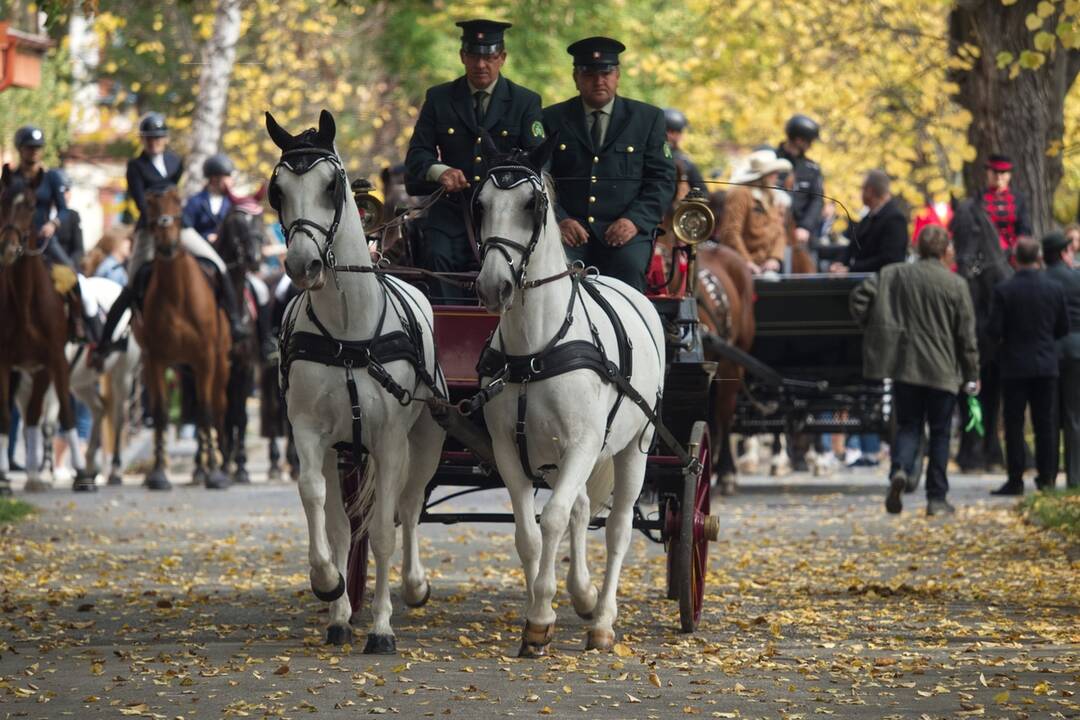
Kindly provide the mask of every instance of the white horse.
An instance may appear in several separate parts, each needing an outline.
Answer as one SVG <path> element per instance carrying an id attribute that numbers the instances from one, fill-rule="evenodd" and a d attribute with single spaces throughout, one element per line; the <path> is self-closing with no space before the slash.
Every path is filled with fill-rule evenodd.
<path id="1" fill-rule="evenodd" d="M 331 603 L 327 643 L 342 644 L 351 638 L 349 601 L 345 593 L 345 577 L 350 541 L 350 522 L 341 493 L 335 444 L 353 443 L 357 422 L 367 456 L 361 491 L 373 492 L 373 503 L 365 518 L 376 569 L 372 624 L 364 653 L 395 653 L 388 575 L 395 544 L 395 512 L 403 527 L 403 600 L 412 607 L 426 603 L 431 589 L 419 556 L 417 527 L 427 484 L 438 466 L 445 434 L 420 401 L 433 396 L 418 366 L 437 379 L 442 394 L 446 386 L 436 368 L 431 307 L 419 291 L 401 281 L 373 274 L 360 216 L 334 146 L 335 122 L 324 109 L 318 127 L 293 137 L 266 114 L 267 131 L 283 153 L 271 183 L 269 198 L 281 218 L 288 246 L 284 267 L 292 282 L 306 291 L 291 302 L 283 321 L 282 381 L 300 463 L 299 489 L 308 524 L 311 587 L 318 598 Z M 412 338 L 420 363 L 397 359 L 381 364 L 391 383 L 378 382 L 376 365 L 363 366 L 364 354 L 349 356 L 357 361 L 348 369 L 338 359 L 351 353 L 339 343 L 370 343 L 370 357 L 378 360 L 380 343 L 402 329 Z"/>
<path id="2" fill-rule="evenodd" d="M 97 455 L 101 447 L 103 421 L 107 411 L 113 428 L 113 444 L 108 485 L 122 485 L 122 464 L 121 447 L 129 397 L 137 378 L 141 352 L 137 342 L 129 339 L 125 351 L 110 354 L 101 373 L 87 362 L 87 353 L 74 343 L 69 343 L 64 350 L 71 368 L 69 384 L 72 395 L 90 409 L 92 418 L 91 433 L 85 451 L 85 471 L 93 477 L 98 474 Z M 92 312 L 100 311 L 107 313 L 123 289 L 119 284 L 107 278 L 80 276 L 79 281 L 83 300 Z M 45 397 L 42 422 L 58 427 L 59 403 L 54 388 L 50 387 Z M 24 372 L 15 398 L 21 413 L 25 414 L 31 391 L 30 377 Z M 118 324 L 113 336 L 114 341 L 120 341 L 129 330 L 130 311 L 126 311 Z M 101 395 L 99 381 L 108 377 L 110 390 L 107 407 L 105 398 Z M 34 489 L 46 489 L 49 484 L 40 480 Z M 79 463 L 73 458 L 73 466 L 78 467 Z M 78 448 L 68 448 L 73 452 L 79 452 Z"/>
<path id="3" fill-rule="evenodd" d="M 639 407 L 613 383 L 588 368 L 515 383 L 510 372 L 506 389 L 484 407 L 499 472 L 510 492 L 516 524 L 516 546 L 526 575 L 528 606 L 519 656 L 543 656 L 553 635 L 556 614 L 552 607 L 561 540 L 569 525 L 571 558 L 567 585 L 577 614 L 591 622 L 587 638 L 588 649 L 610 650 L 615 643 L 616 596 L 620 571 L 632 534 L 632 509 L 643 485 L 647 452 L 655 429 Z M 579 275 L 569 273 L 555 214 L 552 183 L 539 173 L 553 149 L 553 137 L 527 156 L 489 159 L 494 166 L 476 196 L 484 261 L 475 286 L 487 310 L 502 315 L 491 348 L 529 372 L 556 364 L 552 350 L 578 341 L 580 348 L 603 346 L 603 357 L 626 370 L 623 353 L 632 359 L 631 385 L 654 408 L 662 390 L 665 363 L 663 326 L 655 309 L 645 297 L 621 281 L 601 276 L 584 282 Z M 598 593 L 590 580 L 586 554 L 586 533 L 593 513 L 610 501 L 606 530 L 607 561 L 602 590 Z M 534 479 L 540 474 L 553 491 L 537 523 L 534 507 Z M 582 283 L 590 282 L 618 317 L 629 341 L 620 348 L 613 320 Z M 519 401 L 526 396 L 525 418 L 519 418 Z M 524 419 L 524 436 L 515 431 L 520 419 Z"/>

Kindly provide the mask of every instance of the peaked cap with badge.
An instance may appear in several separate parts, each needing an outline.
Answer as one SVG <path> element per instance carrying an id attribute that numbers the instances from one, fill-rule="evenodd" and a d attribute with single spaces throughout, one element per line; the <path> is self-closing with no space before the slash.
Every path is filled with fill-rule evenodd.
<path id="1" fill-rule="evenodd" d="M 674 195 L 675 171 L 671 150 L 666 141 L 666 123 L 663 109 L 616 95 L 612 103 L 606 129 L 598 146 L 594 143 L 583 98 L 579 95 L 544 109 L 544 123 L 548 135 L 559 134 L 550 169 L 556 185 L 556 213 L 559 220 L 574 218 L 586 229 L 590 238 L 585 246 L 565 249 L 569 258 L 597 266 L 601 273 L 618 278 L 644 292 L 645 272 L 652 253 L 653 235 Z M 622 43 L 607 37 L 592 37 L 572 43 L 567 49 L 577 71 L 605 71 L 619 67 L 619 54 L 626 48 Z M 608 227 L 619 218 L 629 219 L 638 228 L 638 235 L 624 246 L 611 248 L 603 241 Z"/>
<path id="2" fill-rule="evenodd" d="M 464 191 L 445 196 L 429 210 L 424 229 L 426 259 L 425 266 L 437 271 L 460 271 L 475 263 L 469 245 L 465 220 L 472 193 L 486 171 L 481 151 L 481 131 L 488 131 L 498 150 L 530 149 L 539 145 L 545 137 L 541 116 L 541 100 L 539 94 L 514 83 L 501 74 L 492 87 L 482 117 L 477 117 L 473 91 L 465 77 L 429 88 L 417 120 L 406 156 L 406 188 L 411 195 L 425 195 L 434 192 L 439 175 L 449 167 L 461 170 L 472 187 Z M 478 55 L 492 55 L 504 50 L 504 32 L 512 25 L 488 20 L 471 20 L 457 23 L 462 29 L 462 52 Z"/>

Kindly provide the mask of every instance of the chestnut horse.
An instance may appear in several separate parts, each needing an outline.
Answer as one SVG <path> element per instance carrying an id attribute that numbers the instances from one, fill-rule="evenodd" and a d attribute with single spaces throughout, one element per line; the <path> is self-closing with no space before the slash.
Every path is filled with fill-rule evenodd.
<path id="1" fill-rule="evenodd" d="M 39 477 L 42 452 L 41 422 L 45 397 L 51 382 L 55 387 L 59 403 L 60 425 L 68 442 L 76 472 L 72 490 L 87 491 L 96 490 L 94 477 L 86 472 L 75 426 L 70 391 L 70 370 L 65 352 L 69 329 L 65 300 L 55 288 L 32 222 L 36 201 L 36 189 L 45 173 L 41 172 L 26 185 L 16 183 L 9 166 L 5 165 L 0 180 L 0 317 L 4 318 L 0 332 L 0 449 L 0 494 L 10 490 L 6 482 L 8 436 L 10 432 L 9 380 L 13 368 L 20 368 L 32 376 L 32 388 L 25 419 L 26 424 L 28 491 L 47 490 L 51 485 Z M 81 313 L 81 302 L 72 297 L 72 313 Z"/>
<path id="2" fill-rule="evenodd" d="M 198 410 L 199 449 L 193 481 L 212 489 L 225 489 L 231 482 L 222 469 L 219 443 L 224 423 L 231 337 L 227 316 L 217 303 L 214 289 L 195 259 L 180 246 L 182 204 L 177 189 L 147 194 L 147 227 L 154 240 L 154 258 L 139 320 L 135 325 L 135 334 L 142 348 L 146 382 L 155 431 L 155 463 L 145 480 L 147 488 L 163 490 L 171 487 L 165 472 L 164 436 L 167 425 L 167 401 L 165 371 L 169 366 L 188 365 L 194 372 Z"/>

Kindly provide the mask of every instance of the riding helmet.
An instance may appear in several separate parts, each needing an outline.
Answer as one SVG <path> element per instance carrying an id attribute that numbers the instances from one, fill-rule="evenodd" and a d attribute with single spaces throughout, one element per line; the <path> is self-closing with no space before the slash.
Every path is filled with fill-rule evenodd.
<path id="1" fill-rule="evenodd" d="M 14 141 L 17 148 L 26 147 L 43 147 L 45 143 L 45 137 L 43 132 L 40 128 L 33 126 L 23 126 L 18 129 L 15 134 Z"/>
<path id="2" fill-rule="evenodd" d="M 234 166 L 231 160 L 224 154 L 219 153 L 211 156 L 206 159 L 203 164 L 203 176 L 208 179 L 215 176 L 230 176 L 234 171 Z"/>
<path id="3" fill-rule="evenodd" d="M 790 138 L 802 138 L 811 141 L 816 141 L 819 136 L 820 128 L 817 122 L 805 115 L 801 114 L 796 114 L 787 121 L 785 128 L 786 135 Z"/>
<path id="4" fill-rule="evenodd" d="M 688 125 L 688 121 L 684 113 L 674 108 L 665 108 L 664 113 L 667 131 L 682 132 Z"/>
<path id="5" fill-rule="evenodd" d="M 166 137 L 169 133 L 165 116 L 157 112 L 148 112 L 140 119 L 139 126 L 139 134 L 143 137 Z"/>

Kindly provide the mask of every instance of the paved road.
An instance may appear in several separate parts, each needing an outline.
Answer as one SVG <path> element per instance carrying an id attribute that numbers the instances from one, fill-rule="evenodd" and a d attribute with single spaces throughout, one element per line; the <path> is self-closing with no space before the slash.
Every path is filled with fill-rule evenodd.
<path id="1" fill-rule="evenodd" d="M 405 717 L 520 717 L 669 718 L 687 715 L 728 718 L 1080 717 L 1077 692 L 1080 679 L 1080 569 L 1075 546 L 1019 521 L 1010 502 L 989 499 L 990 478 L 962 477 L 954 480 L 955 519 L 927 519 L 917 496 L 899 518 L 884 515 L 881 478 L 865 472 L 827 478 L 747 478 L 738 497 L 713 499 L 724 518 L 721 540 L 712 545 L 706 609 L 699 634 L 680 635 L 676 604 L 663 599 L 664 549 L 636 536 L 623 578 L 618 654 L 582 653 L 585 631 L 563 592 L 553 656 L 536 662 L 514 658 L 522 620 L 523 584 L 508 526 L 423 527 L 423 551 L 435 585 L 431 603 L 416 611 L 396 607 L 397 658 L 361 655 L 362 638 L 345 650 L 322 645 L 326 610 L 307 590 L 305 524 L 294 485 L 261 483 L 220 492 L 178 486 L 172 493 L 148 494 L 130 477 L 127 485 L 80 497 L 62 489 L 30 498 L 41 510 L 34 518 L 0 530 L 0 717 L 104 718 L 335 717 L 390 713 Z M 457 509 L 501 510 L 508 505 L 502 492 L 458 500 Z M 590 536 L 599 567 L 603 535 Z"/>

